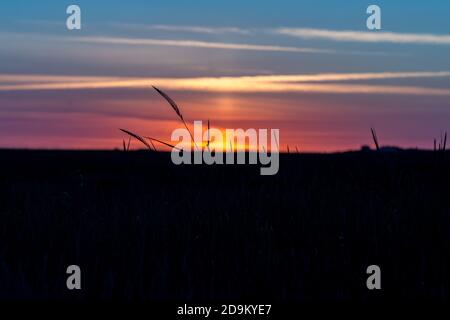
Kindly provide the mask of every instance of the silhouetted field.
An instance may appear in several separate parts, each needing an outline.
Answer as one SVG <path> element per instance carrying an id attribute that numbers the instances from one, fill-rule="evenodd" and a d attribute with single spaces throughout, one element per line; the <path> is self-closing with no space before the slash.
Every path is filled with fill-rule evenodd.
<path id="1" fill-rule="evenodd" d="M 172 165 L 169 154 L 142 152 L 9 151 L 0 151 L 0 299 L 79 299 L 110 298 L 151 300 L 218 300 L 259 299 L 259 303 L 286 300 L 320 301 L 327 300 L 345 300 L 372 301 L 406 299 L 449 300 L 450 294 L 450 206 L 449 200 L 450 158 L 445 153 L 410 151 L 391 153 L 359 152 L 327 155 L 311 154 L 281 155 L 279 173 L 274 176 L 259 176 L 259 166 L 242 166 Z M 80 265 L 82 272 L 82 291 L 66 290 L 66 267 L 72 264 Z M 382 291 L 373 292 L 366 289 L 366 267 L 372 264 L 381 266 Z"/>

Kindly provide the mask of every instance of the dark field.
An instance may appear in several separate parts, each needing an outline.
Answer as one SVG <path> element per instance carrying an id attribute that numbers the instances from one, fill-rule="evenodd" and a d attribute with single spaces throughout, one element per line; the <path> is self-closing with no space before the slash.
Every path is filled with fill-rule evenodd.
<path id="1" fill-rule="evenodd" d="M 444 153 L 411 151 L 392 153 L 361 152 L 325 155 L 281 155 L 279 173 L 274 176 L 259 176 L 259 166 L 176 166 L 171 163 L 169 154 L 156 154 L 149 152 L 96 152 L 0 151 L 0 299 L 118 299 L 203 301 L 248 299 L 259 303 L 291 300 L 310 301 L 350 300 L 363 301 L 393 301 L 415 299 L 450 301 L 450 204 L 449 200 L 450 156 Z M 66 267 L 72 264 L 80 265 L 82 272 L 82 291 L 66 290 Z M 372 264 L 380 265 L 382 290 L 370 292 L 366 287 L 366 267 Z"/>

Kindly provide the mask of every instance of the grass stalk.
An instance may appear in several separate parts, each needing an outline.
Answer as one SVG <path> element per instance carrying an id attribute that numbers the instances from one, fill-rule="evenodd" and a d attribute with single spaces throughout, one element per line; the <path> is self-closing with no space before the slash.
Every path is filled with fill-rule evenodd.
<path id="1" fill-rule="evenodd" d="M 376 132 L 374 128 L 371 128 L 372 137 L 377 151 L 379 151 L 379 146 L 377 137 Z"/>
<path id="2" fill-rule="evenodd" d="M 172 108 L 176 113 L 179 118 L 182 122 L 185 127 L 188 131 L 194 144 L 196 149 L 198 150 L 198 147 L 194 139 L 193 135 L 188 127 L 180 110 L 178 106 L 173 99 L 170 98 L 166 93 L 154 86 L 152 86 L 171 106 Z"/>
<path id="3" fill-rule="evenodd" d="M 149 144 L 146 140 L 137 134 L 134 133 L 125 129 L 118 129 L 125 133 L 131 137 L 132 137 L 144 144 L 148 149 L 152 151 L 156 151 L 156 149 Z"/>

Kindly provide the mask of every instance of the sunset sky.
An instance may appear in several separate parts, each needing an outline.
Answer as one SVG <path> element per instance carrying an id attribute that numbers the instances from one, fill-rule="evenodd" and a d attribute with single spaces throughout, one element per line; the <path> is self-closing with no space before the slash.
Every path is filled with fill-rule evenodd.
<path id="1" fill-rule="evenodd" d="M 69 1 L 3 1 L 0 5 L 0 148 L 27 148 L 106 149 L 121 148 L 123 135 L 117 128 L 124 128 L 169 142 L 172 130 L 182 126 L 169 106 L 150 86 L 155 85 L 168 93 L 179 105 L 187 122 L 210 119 L 214 128 L 279 128 L 282 150 L 287 146 L 305 151 L 339 151 L 359 148 L 365 144 L 371 144 L 370 127 L 375 127 L 381 144 L 408 147 L 432 148 L 433 140 L 450 127 L 450 3 L 442 0 L 416 1 L 281 1 L 204 1 Z M 371 4 L 380 5 L 382 12 L 382 31 L 369 31 L 366 27 L 366 7 Z M 66 28 L 66 7 L 74 3 L 81 7 L 82 29 L 70 31 Z"/>

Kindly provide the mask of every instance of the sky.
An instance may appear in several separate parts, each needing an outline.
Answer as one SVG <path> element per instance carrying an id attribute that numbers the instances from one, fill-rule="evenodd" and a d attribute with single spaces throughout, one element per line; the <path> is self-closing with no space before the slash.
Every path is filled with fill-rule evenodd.
<path id="1" fill-rule="evenodd" d="M 279 129 L 281 149 L 294 148 L 307 152 L 328 152 L 353 150 L 372 143 L 370 128 L 375 127 L 380 144 L 410 148 L 432 149 L 434 139 L 450 128 L 450 3 L 443 1 L 307 1 L 237 1 L 233 0 L 221 1 L 26 1 L 14 0 L 0 3 L 0 148 L 89 149 L 108 149 L 121 148 L 124 136 L 119 127 L 169 142 L 172 131 L 183 126 L 171 108 L 150 86 L 156 86 L 168 93 L 178 104 L 189 126 L 195 120 L 210 121 L 213 128 Z M 66 8 L 74 3 L 81 8 L 81 30 L 68 30 Z M 381 8 L 381 30 L 367 30 L 367 6 L 375 4 Z M 132 148 L 141 148 L 136 141 Z"/>

